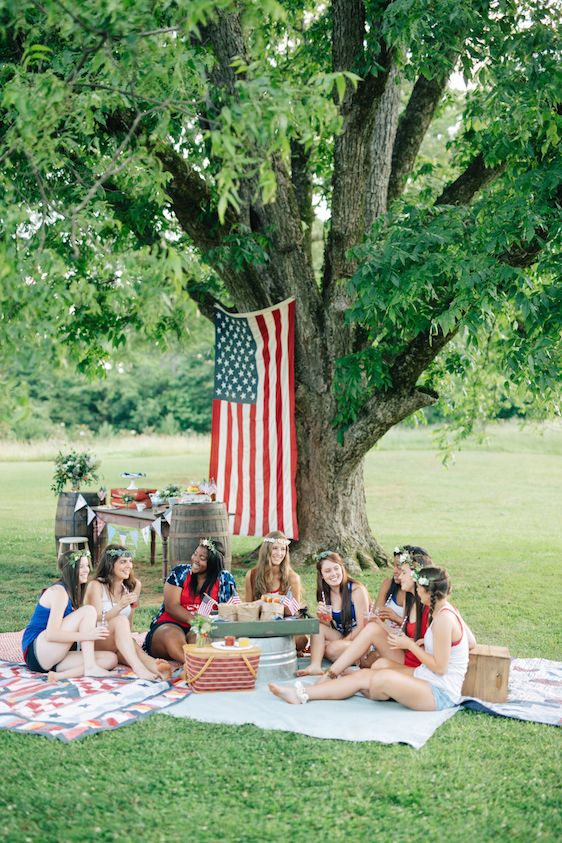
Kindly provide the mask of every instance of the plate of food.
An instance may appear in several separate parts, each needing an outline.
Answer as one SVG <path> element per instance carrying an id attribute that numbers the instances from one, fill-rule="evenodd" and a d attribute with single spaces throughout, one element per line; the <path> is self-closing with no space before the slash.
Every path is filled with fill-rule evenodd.
<path id="1" fill-rule="evenodd" d="M 228 651 L 232 651 L 245 650 L 249 649 L 253 646 L 248 640 L 247 644 L 245 640 L 243 643 L 236 642 L 233 644 L 227 644 L 223 641 L 212 642 L 212 647 L 219 650 Z"/>

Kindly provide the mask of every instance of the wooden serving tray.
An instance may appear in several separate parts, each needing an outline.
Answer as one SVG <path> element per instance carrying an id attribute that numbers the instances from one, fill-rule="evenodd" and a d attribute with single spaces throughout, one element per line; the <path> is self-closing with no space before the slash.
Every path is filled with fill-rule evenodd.
<path id="1" fill-rule="evenodd" d="M 319 620 L 315 618 L 308 619 L 289 619 L 266 621 L 247 621 L 243 622 L 221 621 L 213 621 L 213 628 L 209 634 L 211 638 L 222 638 L 226 635 L 234 635 L 235 637 L 266 638 L 299 635 L 308 635 L 318 633 L 319 627 Z"/>

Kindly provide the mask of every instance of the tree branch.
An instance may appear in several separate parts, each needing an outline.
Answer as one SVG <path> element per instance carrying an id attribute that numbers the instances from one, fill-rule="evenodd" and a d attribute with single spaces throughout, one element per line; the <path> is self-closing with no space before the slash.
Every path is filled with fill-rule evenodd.
<path id="1" fill-rule="evenodd" d="M 323 283 L 324 295 L 328 298 L 334 281 L 352 276 L 356 262 L 347 257 L 347 252 L 363 238 L 366 224 L 366 197 L 367 175 L 370 169 L 371 144 L 377 108 L 385 90 L 392 60 L 381 34 L 377 59 L 377 73 L 360 81 L 355 92 L 348 84 L 340 109 L 344 120 L 343 131 L 335 139 L 332 193 L 332 211 L 331 226 L 326 251 Z M 364 42 L 366 35 L 364 3 L 360 0 L 333 0 L 333 71 L 356 71 L 367 59 L 364 53 Z M 376 34 L 377 21 L 371 25 L 371 35 Z"/>
<path id="2" fill-rule="evenodd" d="M 435 205 L 468 205 L 476 193 L 485 187 L 505 170 L 505 162 L 492 167 L 487 167 L 484 162 L 484 154 L 480 153 L 475 156 L 466 169 L 456 180 L 446 187 L 436 201 Z"/>
<path id="3" fill-rule="evenodd" d="M 454 65 L 453 61 L 448 69 L 435 78 L 429 79 L 421 75 L 416 82 L 407 105 L 400 117 L 392 155 L 392 167 L 388 187 L 388 203 L 399 197 L 405 188 L 407 178 L 414 166 L 421 144 L 430 125 L 437 106 L 442 96 Z"/>
<path id="4" fill-rule="evenodd" d="M 300 220 L 304 224 L 303 241 L 303 246 L 306 251 L 310 264 L 312 265 L 312 229 L 314 218 L 312 203 L 313 193 L 312 177 L 308 169 L 310 154 L 306 152 L 302 144 L 291 140 L 291 176 L 299 211 Z"/>

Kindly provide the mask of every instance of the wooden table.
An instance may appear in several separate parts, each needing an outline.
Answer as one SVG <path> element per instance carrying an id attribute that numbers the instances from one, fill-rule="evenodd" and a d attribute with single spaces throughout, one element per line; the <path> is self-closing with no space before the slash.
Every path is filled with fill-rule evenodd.
<path id="1" fill-rule="evenodd" d="M 136 509 L 118 508 L 104 506 L 92 507 L 96 515 L 107 524 L 120 525 L 141 530 L 147 526 L 151 526 L 151 544 L 150 559 L 151 565 L 155 564 L 156 533 L 152 526 L 158 518 L 161 524 L 162 554 L 162 569 L 163 581 L 167 579 L 168 551 L 167 544 L 171 525 L 161 516 L 167 511 L 167 507 L 145 509 L 140 512 Z M 99 546 L 96 536 L 95 547 L 95 562 L 97 559 Z"/>

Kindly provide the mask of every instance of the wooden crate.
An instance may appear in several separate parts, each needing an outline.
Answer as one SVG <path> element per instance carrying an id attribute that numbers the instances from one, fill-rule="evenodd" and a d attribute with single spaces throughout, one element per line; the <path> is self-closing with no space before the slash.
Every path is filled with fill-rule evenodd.
<path id="1" fill-rule="evenodd" d="M 510 657 L 509 650 L 505 647 L 478 644 L 469 652 L 469 663 L 462 690 L 463 696 L 475 697 L 484 701 L 501 703 L 507 700 L 510 663 Z"/>

